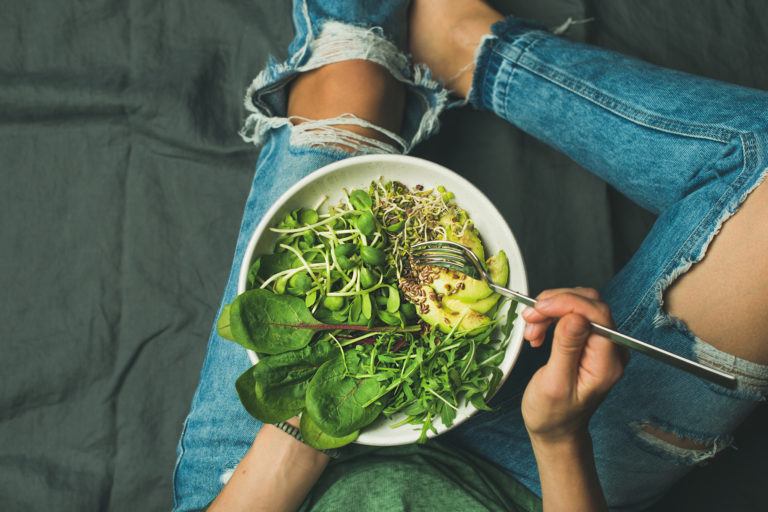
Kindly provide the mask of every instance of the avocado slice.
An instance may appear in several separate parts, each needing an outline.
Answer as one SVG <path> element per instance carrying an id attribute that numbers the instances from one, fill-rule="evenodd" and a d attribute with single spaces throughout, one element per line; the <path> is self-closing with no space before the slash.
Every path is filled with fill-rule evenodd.
<path id="1" fill-rule="evenodd" d="M 500 250 L 497 254 L 489 258 L 486 263 L 492 282 L 500 286 L 507 286 L 509 279 L 509 265 L 507 256 L 503 250 Z"/>
<path id="2" fill-rule="evenodd" d="M 478 299 L 467 299 L 465 294 L 454 293 L 453 295 L 445 294 L 442 303 L 450 309 L 461 313 L 468 309 L 484 314 L 491 310 L 496 304 L 500 298 L 500 294 L 492 293 L 486 297 Z M 489 258 L 486 262 L 492 281 L 496 284 L 503 286 L 507 285 L 509 278 L 509 266 L 507 257 L 504 251 L 500 250 L 496 255 Z M 472 295 L 476 289 L 472 288 L 469 295 Z M 474 286 L 471 282 L 477 280 L 466 278 L 471 280 L 470 283 Z M 452 274 L 449 270 L 448 275 Z"/>
<path id="3" fill-rule="evenodd" d="M 470 310 L 466 312 L 460 313 L 443 306 L 439 300 L 435 291 L 428 286 L 422 286 L 425 295 L 421 306 L 417 307 L 418 315 L 429 325 L 435 326 L 445 333 L 449 333 L 459 321 L 460 322 L 455 332 L 464 333 L 474 331 L 484 328 L 490 324 L 491 320 L 485 315 Z"/>
<path id="4" fill-rule="evenodd" d="M 444 306 L 454 311 L 461 313 L 469 309 L 478 313 L 485 314 L 493 308 L 500 299 L 500 295 L 496 293 L 493 293 L 487 297 L 474 302 L 466 302 L 451 296 L 444 297 L 442 302 Z"/>
<path id="5" fill-rule="evenodd" d="M 455 271 L 440 268 L 440 270 L 436 277 L 430 283 L 431 287 L 439 294 L 466 302 L 475 302 L 485 298 L 492 294 L 492 290 L 484 281 L 475 279 Z"/>
<path id="6" fill-rule="evenodd" d="M 480 260 L 485 260 L 484 249 L 478 233 L 471 221 L 468 221 L 468 224 L 460 236 L 457 233 L 461 231 L 468 218 L 466 211 L 459 209 L 458 213 L 454 215 L 448 214 L 443 215 L 439 220 L 439 224 L 445 228 L 448 240 L 461 244 L 467 247 L 475 253 Z"/>

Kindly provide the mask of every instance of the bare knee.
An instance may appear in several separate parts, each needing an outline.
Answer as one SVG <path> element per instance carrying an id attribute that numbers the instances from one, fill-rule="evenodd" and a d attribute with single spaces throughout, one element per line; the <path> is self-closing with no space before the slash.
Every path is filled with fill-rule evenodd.
<path id="1" fill-rule="evenodd" d="M 376 146 L 375 140 L 390 145 L 399 141 L 393 135 L 399 131 L 403 116 L 405 92 L 403 84 L 399 82 L 383 67 L 371 62 L 362 60 L 350 60 L 330 64 L 302 74 L 292 82 L 288 100 L 288 116 L 296 126 L 306 125 L 297 134 L 297 139 L 304 135 L 307 140 L 322 144 L 327 144 L 350 151 L 355 151 L 361 147 Z"/>
<path id="2" fill-rule="evenodd" d="M 768 184 L 761 184 L 750 194 L 737 212 L 723 224 L 721 231 L 716 235 L 709 247 L 704 258 L 674 282 L 666 292 L 664 300 L 668 314 L 680 319 L 699 337 L 720 350 L 755 363 L 768 364 L 768 317 L 765 313 L 766 298 L 768 294 L 768 227 L 764 220 L 768 217 Z"/>

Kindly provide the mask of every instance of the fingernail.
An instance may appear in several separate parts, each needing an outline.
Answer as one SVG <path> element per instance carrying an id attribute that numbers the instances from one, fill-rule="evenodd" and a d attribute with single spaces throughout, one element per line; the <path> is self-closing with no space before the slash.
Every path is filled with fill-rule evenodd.
<path id="1" fill-rule="evenodd" d="M 536 304 L 536 308 L 545 308 L 549 306 L 552 302 L 552 298 L 547 298 L 539 300 L 538 300 Z"/>
<path id="2" fill-rule="evenodd" d="M 533 333 L 534 329 L 534 325 L 533 324 L 529 324 L 525 326 L 524 336 L 527 340 Z"/>
<path id="3" fill-rule="evenodd" d="M 534 309 L 535 308 L 530 307 L 526 307 L 522 312 L 522 314 L 523 318 L 528 319 L 531 314 L 533 313 Z"/>

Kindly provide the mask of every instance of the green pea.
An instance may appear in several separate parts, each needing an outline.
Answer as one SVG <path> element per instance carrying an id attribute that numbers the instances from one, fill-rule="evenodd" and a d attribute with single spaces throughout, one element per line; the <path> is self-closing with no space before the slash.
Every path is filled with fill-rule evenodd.
<path id="1" fill-rule="evenodd" d="M 351 257 L 356 251 L 358 247 L 354 244 L 341 244 L 334 247 L 334 252 L 337 257 Z"/>
<path id="2" fill-rule="evenodd" d="M 374 271 L 366 267 L 362 267 L 360 271 L 360 283 L 362 287 L 366 289 L 371 287 L 378 283 L 379 279 L 378 274 Z"/>
<path id="3" fill-rule="evenodd" d="M 345 305 L 345 301 L 344 297 L 332 296 L 327 296 L 322 300 L 322 305 L 327 309 L 331 311 L 338 311 L 342 309 Z"/>
<path id="4" fill-rule="evenodd" d="M 299 212 L 298 219 L 300 223 L 305 225 L 314 224 L 319 221 L 319 216 L 316 210 L 306 208 L 302 208 Z"/>
<path id="5" fill-rule="evenodd" d="M 363 262 L 375 266 L 379 266 L 384 264 L 386 259 L 385 254 L 382 250 L 371 246 L 362 246 L 360 249 L 360 255 Z"/>
<path id="6" fill-rule="evenodd" d="M 350 202 L 355 210 L 361 211 L 368 210 L 372 209 L 373 202 L 371 196 L 365 191 L 360 189 L 356 189 L 351 192 L 349 198 L 350 198 Z"/>
<path id="7" fill-rule="evenodd" d="M 312 284 L 312 280 L 309 275 L 305 272 L 302 272 L 295 274 L 289 279 L 288 284 L 288 293 L 295 295 L 303 295 L 311 288 Z"/>
<path id="8" fill-rule="evenodd" d="M 367 211 L 359 215 L 354 221 L 357 228 L 362 234 L 366 236 L 370 236 L 374 233 L 376 229 L 376 225 L 375 220 L 372 213 Z"/>

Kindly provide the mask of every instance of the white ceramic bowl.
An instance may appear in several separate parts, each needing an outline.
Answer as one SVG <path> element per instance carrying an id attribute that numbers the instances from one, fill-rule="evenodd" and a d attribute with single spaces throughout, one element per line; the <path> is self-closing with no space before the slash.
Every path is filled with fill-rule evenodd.
<path id="1" fill-rule="evenodd" d="M 399 155 L 367 155 L 347 159 L 325 166 L 302 179 L 285 192 L 266 213 L 250 239 L 239 274 L 238 293 L 243 293 L 246 288 L 247 271 L 254 255 L 264 255 L 272 252 L 277 235 L 267 228 L 275 225 L 291 210 L 316 204 L 321 197 L 328 196 L 327 204 L 336 204 L 342 199 L 342 189 L 367 188 L 371 182 L 380 178 L 399 181 L 410 187 L 420 184 L 430 189 L 441 185 L 455 194 L 457 204 L 468 212 L 480 233 L 488 255 L 504 249 L 508 257 L 510 268 L 510 287 L 527 294 L 527 283 L 523 260 L 517 243 L 509 227 L 500 213 L 486 196 L 466 179 L 442 166 L 419 158 Z M 356 442 L 366 445 L 389 446 L 413 443 L 419 438 L 420 428 L 414 425 L 404 425 L 394 429 L 389 427 L 402 417 L 389 420 L 382 418 L 363 430 Z M 511 334 L 507 350 L 500 367 L 506 380 L 512 369 L 522 348 L 524 323 L 518 315 Z M 459 408 L 452 428 L 464 422 L 477 411 L 472 405 L 464 404 Z M 450 429 L 437 420 L 435 426 L 439 434 Z M 250 360 L 255 364 L 259 359 L 254 352 L 248 351 Z"/>

